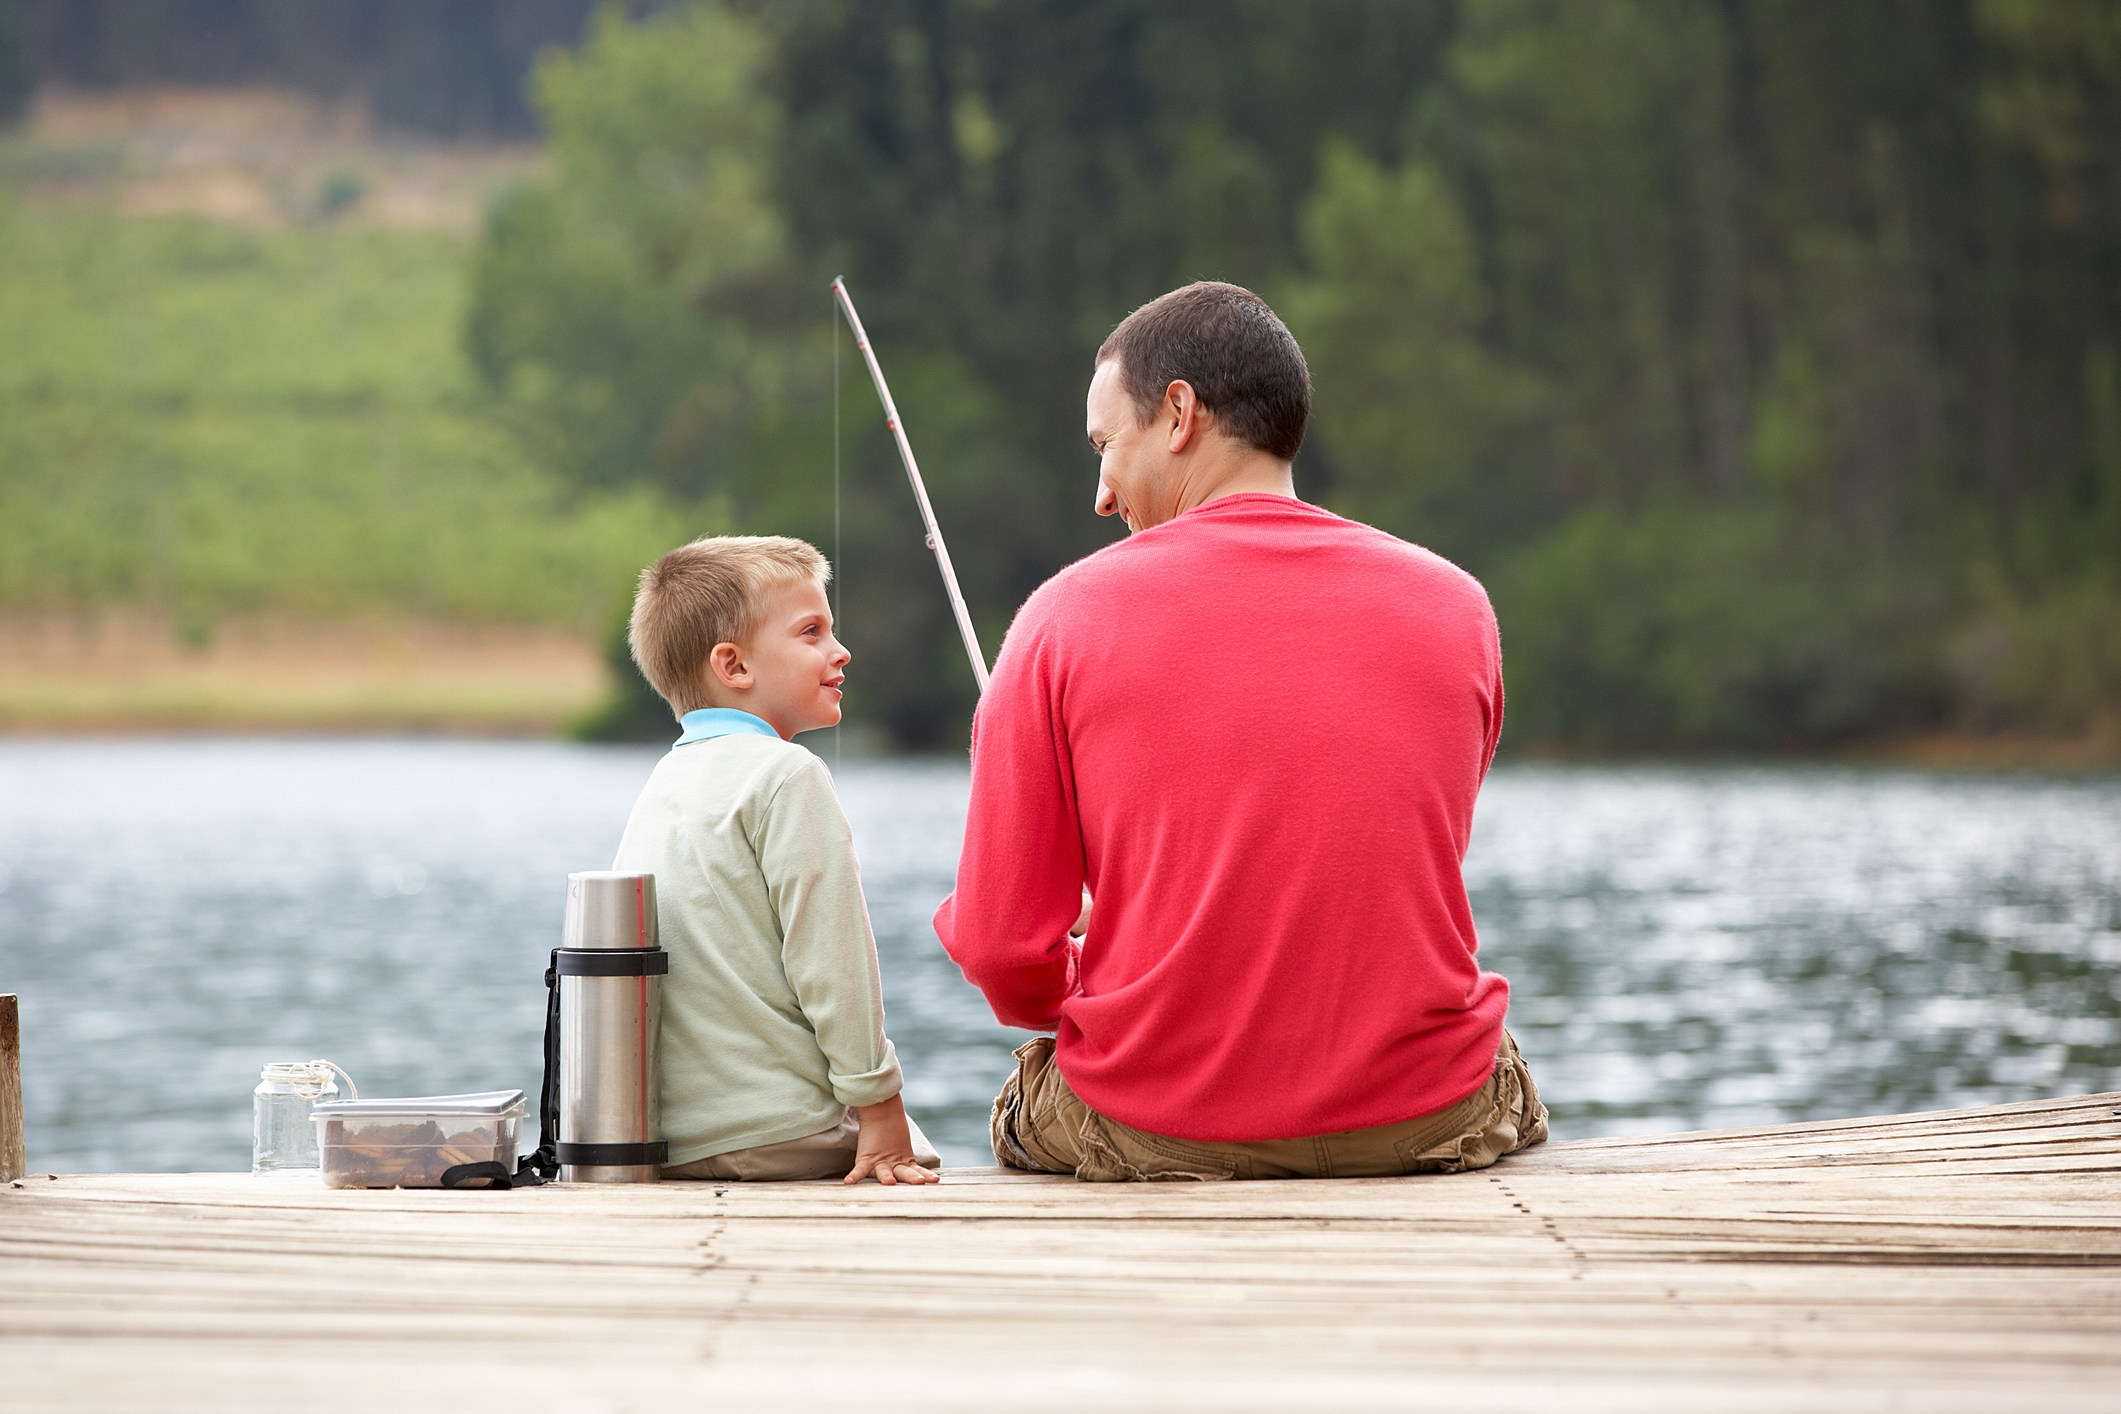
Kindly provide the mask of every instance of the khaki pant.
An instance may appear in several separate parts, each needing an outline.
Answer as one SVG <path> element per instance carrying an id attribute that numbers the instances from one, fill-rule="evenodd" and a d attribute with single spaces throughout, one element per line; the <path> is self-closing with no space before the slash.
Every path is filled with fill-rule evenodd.
<path id="1" fill-rule="evenodd" d="M 859 1117 L 854 1107 L 847 1108 L 839 1124 L 815 1134 L 715 1155 L 680 1165 L 666 1167 L 660 1172 L 663 1179 L 782 1181 L 844 1177 L 853 1167 L 859 1150 Z M 907 1121 L 916 1162 L 925 1169 L 940 1170 L 942 1160 L 910 1115 Z"/>
<path id="2" fill-rule="evenodd" d="M 1254 1141 L 1185 1141 L 1146 1133 L 1099 1114 L 1076 1096 L 1053 1061 L 1054 1039 L 1040 1036 L 1016 1050 L 1017 1066 L 992 1107 L 991 1130 L 994 1153 L 1004 1166 L 1038 1172 L 1071 1173 L 1086 1181 L 1129 1181 L 1367 1177 L 1468 1171 L 1487 1167 L 1505 1155 L 1548 1138 L 1547 1114 L 1514 1040 L 1505 1031 L 1490 1079 L 1468 1098 L 1444 1110 L 1389 1125 L 1309 1138 Z"/>

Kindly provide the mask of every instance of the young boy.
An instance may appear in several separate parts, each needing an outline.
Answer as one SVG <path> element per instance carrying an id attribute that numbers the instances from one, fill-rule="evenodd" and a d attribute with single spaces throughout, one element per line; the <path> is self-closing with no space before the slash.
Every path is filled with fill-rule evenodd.
<path id="1" fill-rule="evenodd" d="M 665 1179 L 807 1179 L 842 1174 L 849 1185 L 872 1175 L 885 1184 L 935 1182 L 941 1160 L 904 1112 L 901 1069 L 885 1032 L 878 963 L 848 826 L 824 765 L 791 738 L 838 722 L 848 651 L 836 641 L 825 589 L 830 566 L 812 545 L 786 537 L 710 537 L 674 549 L 642 574 L 631 620 L 629 645 L 642 671 L 679 717 L 683 732 L 634 805 L 613 868 L 656 876 L 661 942 L 671 955 L 660 1042 L 662 1118 L 670 1153 Z"/>

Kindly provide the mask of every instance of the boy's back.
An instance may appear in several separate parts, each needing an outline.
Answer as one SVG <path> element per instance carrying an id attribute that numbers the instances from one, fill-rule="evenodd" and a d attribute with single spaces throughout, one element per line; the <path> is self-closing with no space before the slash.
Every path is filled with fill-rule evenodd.
<path id="1" fill-rule="evenodd" d="M 656 875 L 662 945 L 672 956 L 664 997 L 661 1051 L 662 1116 L 671 1165 L 814 1134 L 841 1122 L 847 1107 L 875 1104 L 898 1094 L 903 1083 L 893 1047 L 885 1035 L 878 966 L 847 824 L 824 765 L 808 751 L 764 732 L 740 731 L 681 743 L 659 763 L 632 811 L 613 868 Z"/>

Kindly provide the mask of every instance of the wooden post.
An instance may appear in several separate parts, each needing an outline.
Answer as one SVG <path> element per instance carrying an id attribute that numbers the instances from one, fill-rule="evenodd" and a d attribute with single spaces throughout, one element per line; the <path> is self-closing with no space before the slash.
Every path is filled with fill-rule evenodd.
<path id="1" fill-rule="evenodd" d="M 18 1000 L 15 994 L 0 994 L 0 1182 L 25 1177 L 27 1171 L 20 1059 L 20 1038 Z"/>

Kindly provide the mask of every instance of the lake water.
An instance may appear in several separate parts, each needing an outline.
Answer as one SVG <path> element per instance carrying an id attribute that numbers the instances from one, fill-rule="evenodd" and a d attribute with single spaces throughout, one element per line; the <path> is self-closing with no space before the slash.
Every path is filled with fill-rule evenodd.
<path id="1" fill-rule="evenodd" d="M 1771 1122 L 2121 1089 L 2121 781 L 1805 768 L 1504 765 L 1485 787 L 1467 869 L 1487 965 L 1513 980 L 1512 1026 L 1546 1093 L 1557 1137 Z M 331 1057 L 375 1095 L 537 1086 L 546 954 L 557 942 L 566 872 L 607 866 L 630 804 L 658 755 L 656 749 L 438 740 L 20 741 L 0 742 L 0 990 L 22 994 L 30 1162 L 41 1171 L 247 1168 L 251 1090 L 263 1061 Z M 1023 1034 L 1001 1029 L 940 950 L 928 918 L 951 883 L 968 781 L 962 760 L 848 759 L 839 773 L 882 953 L 890 1027 L 908 1073 L 907 1102 L 953 1163 L 986 1162 L 985 1111 Z"/>

